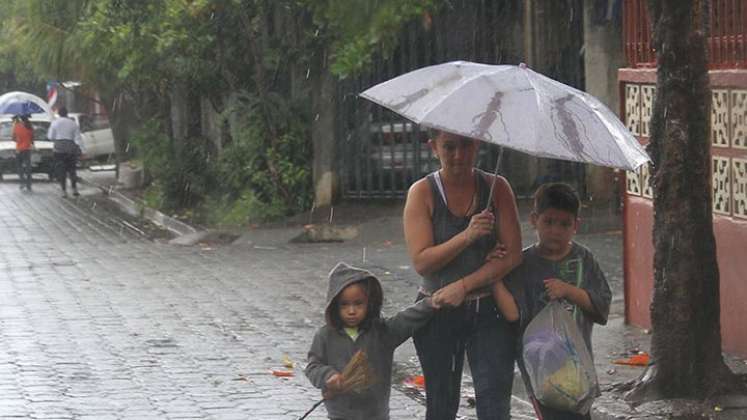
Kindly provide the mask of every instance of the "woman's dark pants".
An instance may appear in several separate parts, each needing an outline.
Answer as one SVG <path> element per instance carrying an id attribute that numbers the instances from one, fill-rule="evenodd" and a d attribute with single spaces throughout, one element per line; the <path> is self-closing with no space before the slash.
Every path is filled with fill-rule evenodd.
<path id="1" fill-rule="evenodd" d="M 427 325 L 418 330 L 414 336 L 414 341 L 425 379 L 427 411 L 426 420 L 455 420 L 459 405 L 464 355 L 466 351 L 475 388 L 477 417 L 481 420 L 510 420 L 510 407 L 516 347 L 514 328 L 499 313 L 492 298 L 488 297 L 467 302 L 458 308 L 439 310 Z"/>
<path id="2" fill-rule="evenodd" d="M 19 180 L 21 188 L 25 187 L 29 190 L 31 190 L 32 171 L 31 162 L 31 150 L 24 150 L 22 151 L 17 151 L 16 158 L 18 169 Z"/>

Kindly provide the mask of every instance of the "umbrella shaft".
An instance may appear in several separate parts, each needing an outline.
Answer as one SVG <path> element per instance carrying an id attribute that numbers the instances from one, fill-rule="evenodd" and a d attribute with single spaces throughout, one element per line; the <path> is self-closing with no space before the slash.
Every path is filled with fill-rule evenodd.
<path id="1" fill-rule="evenodd" d="M 493 200 L 493 195 L 496 183 L 497 178 L 499 173 L 500 166 L 504 149 L 503 147 L 499 147 L 499 152 L 494 172 L 494 176 L 492 181 L 490 190 L 486 206 L 486 210 L 490 208 Z"/>

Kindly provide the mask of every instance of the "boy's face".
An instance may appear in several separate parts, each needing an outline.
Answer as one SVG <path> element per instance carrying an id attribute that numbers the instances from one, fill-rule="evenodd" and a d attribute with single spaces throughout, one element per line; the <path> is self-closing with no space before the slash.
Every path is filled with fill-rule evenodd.
<path id="1" fill-rule="evenodd" d="M 563 257 L 570 247 L 570 243 L 576 233 L 578 226 L 578 219 L 570 212 L 558 209 L 549 208 L 540 214 L 533 212 L 531 215 L 531 223 L 536 229 L 541 253 L 546 256 L 552 256 Z"/>
<path id="2" fill-rule="evenodd" d="M 363 287 L 360 283 L 355 283 L 346 287 L 341 293 L 339 299 L 339 315 L 345 327 L 351 328 L 356 327 L 366 318 L 368 307 L 368 298 Z"/>

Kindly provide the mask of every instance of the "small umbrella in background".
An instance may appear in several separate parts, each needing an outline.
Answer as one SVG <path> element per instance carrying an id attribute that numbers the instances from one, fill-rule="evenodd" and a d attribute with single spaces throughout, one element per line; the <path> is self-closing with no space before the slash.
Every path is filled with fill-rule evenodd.
<path id="1" fill-rule="evenodd" d="M 46 102 L 41 98 L 32 94 L 24 92 L 14 91 L 0 95 L 0 114 L 21 115 L 45 114 L 51 118 L 53 115 L 52 110 Z"/>
<path id="2" fill-rule="evenodd" d="M 0 114 L 27 115 L 39 113 L 45 113 L 46 111 L 37 104 L 33 102 L 29 101 L 22 101 L 20 102 L 7 102 L 0 104 Z"/>
<path id="3" fill-rule="evenodd" d="M 490 65 L 461 61 L 456 61 L 419 69 L 394 78 L 367 89 L 361 96 L 387 108 L 423 126 L 481 140 L 501 146 L 498 164 L 504 147 L 524 152 L 534 156 L 589 163 L 609 167 L 634 170 L 650 159 L 637 140 L 613 112 L 593 96 L 533 71 L 524 65 Z"/>

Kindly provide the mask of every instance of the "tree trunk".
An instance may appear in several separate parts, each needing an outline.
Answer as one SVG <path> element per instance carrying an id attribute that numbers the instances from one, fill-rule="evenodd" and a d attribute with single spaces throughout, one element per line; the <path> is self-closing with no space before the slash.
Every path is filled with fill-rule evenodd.
<path id="1" fill-rule="evenodd" d="M 170 92 L 170 110 L 171 136 L 174 142 L 178 151 L 181 147 L 188 135 L 189 127 L 189 96 L 185 82 L 175 81 Z"/>
<path id="2" fill-rule="evenodd" d="M 201 125 L 201 135 L 212 144 L 212 149 L 219 157 L 222 153 L 223 145 L 222 141 L 223 137 L 222 131 L 223 127 L 223 120 L 220 112 L 213 106 L 213 102 L 208 97 L 204 96 L 200 98 Z"/>
<path id="3" fill-rule="evenodd" d="M 707 3 L 703 1 L 650 0 L 649 9 L 654 27 L 654 45 L 657 52 L 657 90 L 651 124 L 651 143 L 649 148 L 653 162 L 654 218 L 653 236 L 654 246 L 654 290 L 651 314 L 653 329 L 651 348 L 653 363 L 628 397 L 635 401 L 665 398 L 707 398 L 721 393 L 737 382 L 724 363 L 721 350 L 719 280 L 710 191 L 710 145 L 709 138 L 710 92 L 708 82 L 706 36 Z"/>
<path id="4" fill-rule="evenodd" d="M 329 206 L 333 205 L 339 193 L 338 176 L 335 165 L 336 153 L 335 133 L 336 99 L 336 91 L 337 87 L 336 80 L 328 68 L 325 58 L 326 54 L 322 53 L 315 57 L 312 75 L 312 121 L 311 134 L 313 146 L 313 171 L 314 201 L 315 207 Z"/>
<path id="5" fill-rule="evenodd" d="M 111 104 L 106 111 L 109 116 L 110 125 L 114 139 L 115 147 L 114 157 L 115 169 L 115 178 L 119 181 L 120 169 L 120 163 L 129 159 L 128 153 L 129 151 L 128 143 L 132 129 L 132 123 L 135 119 L 135 114 L 133 109 L 133 105 L 124 93 L 120 93 L 115 97 L 109 96 L 108 100 L 104 100 L 106 104 Z"/>

